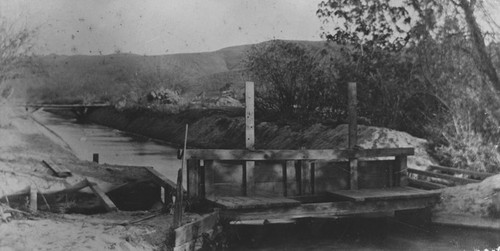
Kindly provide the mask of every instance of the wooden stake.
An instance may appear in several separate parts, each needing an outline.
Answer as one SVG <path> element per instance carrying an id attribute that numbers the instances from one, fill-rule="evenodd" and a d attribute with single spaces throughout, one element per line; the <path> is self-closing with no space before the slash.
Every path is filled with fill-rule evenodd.
<path id="1" fill-rule="evenodd" d="M 186 124 L 183 151 L 181 166 L 181 168 L 178 173 L 177 185 L 176 194 L 177 192 L 177 197 L 175 205 L 174 216 L 174 228 L 176 228 L 182 225 L 183 203 L 183 192 L 182 183 L 183 179 L 184 167 L 186 160 L 187 139 L 188 135 L 188 124 Z"/>
<path id="2" fill-rule="evenodd" d="M 357 144 L 357 112 L 356 108 L 357 104 L 357 96 L 356 83 L 351 81 L 348 85 L 348 104 L 349 122 L 348 145 L 348 149 L 354 149 Z M 350 189 L 358 189 L 358 160 L 355 158 L 349 158 L 350 174 Z"/>
<path id="3" fill-rule="evenodd" d="M 352 149 L 357 145 L 357 108 L 356 110 L 357 102 L 357 95 L 356 84 L 355 82 L 351 82 L 349 83 L 348 84 L 348 104 L 349 126 L 349 135 L 348 140 L 349 144 L 347 148 Z"/>
<path id="4" fill-rule="evenodd" d="M 36 213 L 37 211 L 37 190 L 34 186 L 30 186 L 30 210 L 32 213 Z"/>

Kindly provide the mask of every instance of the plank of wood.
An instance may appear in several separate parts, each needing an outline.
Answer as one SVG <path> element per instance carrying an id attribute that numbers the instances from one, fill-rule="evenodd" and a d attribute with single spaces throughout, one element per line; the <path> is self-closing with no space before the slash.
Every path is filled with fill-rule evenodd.
<path id="1" fill-rule="evenodd" d="M 489 218 L 477 217 L 465 215 L 461 215 L 439 214 L 433 214 L 431 220 L 435 224 L 453 226 L 478 228 L 494 230 L 500 230 L 500 219 Z"/>
<path id="2" fill-rule="evenodd" d="M 316 163 L 314 162 L 310 162 L 309 165 L 309 171 L 310 183 L 309 185 L 311 194 L 315 194 L 315 180 L 316 178 L 315 173 L 315 169 Z"/>
<path id="3" fill-rule="evenodd" d="M 190 198 L 194 199 L 200 197 L 199 184 L 202 178 L 199 175 L 200 160 L 188 160 L 187 163 L 187 193 L 189 197 Z"/>
<path id="4" fill-rule="evenodd" d="M 394 186 L 406 186 L 408 185 L 407 164 L 407 156 L 401 155 L 400 156 L 396 156 L 394 164 L 395 164 L 394 169 L 394 173 L 392 174 L 394 178 Z"/>
<path id="5" fill-rule="evenodd" d="M 245 85 L 245 148 L 248 150 L 255 150 L 255 121 L 254 104 L 255 100 L 254 89 L 254 82 L 246 82 Z M 255 194 L 255 182 L 254 178 L 255 168 L 255 163 L 251 161 L 247 161 L 243 167 L 242 194 L 246 196 Z"/>
<path id="6" fill-rule="evenodd" d="M 429 191 L 417 189 L 409 187 L 394 187 L 390 188 L 370 189 L 348 190 L 330 191 L 332 195 L 348 199 L 354 201 L 384 200 L 405 199 L 411 199 L 415 198 L 428 197 L 439 196 L 440 192 L 436 191 Z"/>
<path id="7" fill-rule="evenodd" d="M 91 182 L 87 180 L 87 184 L 98 198 L 108 211 L 118 211 L 118 209 L 116 206 L 108 196 L 100 189 L 96 183 Z"/>
<path id="8" fill-rule="evenodd" d="M 67 177 L 72 176 L 72 175 L 71 171 L 64 166 L 62 165 L 57 164 L 51 161 L 46 160 L 42 160 L 43 164 L 54 172 L 55 176 L 62 178 L 66 178 Z"/>
<path id="9" fill-rule="evenodd" d="M 154 181 L 159 185 L 166 188 L 170 188 L 174 190 L 176 190 L 177 186 L 176 183 L 166 177 L 162 174 L 157 171 L 152 167 L 142 167 L 145 168 L 152 176 Z M 187 192 L 186 191 L 183 187 L 183 192 Z"/>
<path id="10" fill-rule="evenodd" d="M 353 190 L 357 190 L 358 188 L 358 159 L 350 159 L 349 161 L 350 179 L 350 189 Z"/>
<path id="11" fill-rule="evenodd" d="M 253 196 L 249 197 L 243 196 L 226 196 L 222 197 L 217 197 L 208 199 L 220 207 L 227 209 L 254 209 L 261 208 L 284 207 L 291 207 L 295 206 L 300 205 L 300 202 L 296 200 L 286 198 L 276 197 Z"/>
<path id="12" fill-rule="evenodd" d="M 295 179 L 297 190 L 296 196 L 297 195 L 302 195 L 303 193 L 303 177 L 302 173 L 303 167 L 302 169 L 303 163 L 303 161 L 296 161 L 294 162 L 295 168 Z M 305 148 L 300 148 L 303 149 Z"/>
<path id="13" fill-rule="evenodd" d="M 36 213 L 38 209 L 37 204 L 38 204 L 37 195 L 37 190 L 34 186 L 30 186 L 30 205 L 29 203 L 30 208 L 30 212 L 35 213 Z"/>
<path id="14" fill-rule="evenodd" d="M 203 233 L 212 230 L 217 223 L 219 218 L 219 213 L 220 212 L 216 211 L 212 213 L 204 216 L 200 219 L 190 223 L 184 225 L 175 229 L 175 247 L 180 246 L 197 238 Z"/>
<path id="15" fill-rule="evenodd" d="M 386 157 L 405 155 L 414 155 L 414 148 L 383 148 L 379 149 L 333 149 L 311 150 L 257 150 L 235 149 L 186 149 L 186 159 L 220 160 L 234 160 L 251 161 L 274 160 L 336 160 L 354 158 L 363 158 Z"/>
<path id="16" fill-rule="evenodd" d="M 287 176 L 287 169 L 289 165 L 293 165 L 293 162 L 289 161 L 284 161 L 282 164 L 282 184 L 283 196 L 286 197 L 288 196 L 288 192 L 287 181 L 288 183 Z"/>
<path id="17" fill-rule="evenodd" d="M 192 240 L 180 245 L 173 248 L 173 251 L 188 251 L 197 250 L 196 248 L 196 244 L 197 240 L 195 239 L 196 240 Z"/>
<path id="18" fill-rule="evenodd" d="M 357 144 L 357 108 L 356 110 L 357 102 L 357 92 L 356 83 L 354 82 L 349 82 L 348 85 L 348 115 L 349 119 L 348 138 L 348 147 L 349 149 L 353 149 Z"/>
<path id="19" fill-rule="evenodd" d="M 449 175 L 420 170 L 416 169 L 408 168 L 407 170 L 409 174 L 410 173 L 426 176 L 443 179 L 452 181 L 459 184 L 478 183 L 482 181 L 463 178 L 456 177 Z"/>
<path id="20" fill-rule="evenodd" d="M 403 210 L 420 209 L 429 207 L 435 204 L 440 199 L 436 196 L 431 197 L 426 197 L 411 199 L 402 199 L 375 201 L 351 202 L 353 201 L 315 203 L 304 204 L 294 207 L 286 207 L 270 208 L 258 210 L 245 211 L 233 210 L 227 210 L 221 211 L 221 215 L 226 216 L 231 216 L 236 217 L 240 220 L 253 220 L 276 219 L 286 219 L 310 217 L 344 216 L 350 216 L 371 213 L 387 212 Z"/>
<path id="21" fill-rule="evenodd" d="M 412 178 L 408 178 L 409 185 L 413 187 L 430 190 L 446 188 L 447 186 L 439 184 L 426 181 L 422 180 L 414 179 Z"/>
<path id="22" fill-rule="evenodd" d="M 245 196 L 254 195 L 256 191 L 255 190 L 255 162 L 253 161 L 245 161 L 242 166 L 243 170 L 242 171 L 242 190 L 241 194 Z"/>
<path id="23" fill-rule="evenodd" d="M 430 164 L 429 169 L 431 169 L 453 173 L 457 173 L 464 174 L 484 179 L 492 176 L 496 174 L 489 173 L 479 172 L 478 172 L 467 170 L 454 168 L 441 166 L 437 165 L 431 165 Z"/>

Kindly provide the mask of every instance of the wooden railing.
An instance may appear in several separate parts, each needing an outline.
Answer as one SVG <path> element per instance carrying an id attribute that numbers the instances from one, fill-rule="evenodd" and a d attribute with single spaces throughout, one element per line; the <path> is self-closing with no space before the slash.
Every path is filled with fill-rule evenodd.
<path id="1" fill-rule="evenodd" d="M 455 185 L 463 185 L 473 183 L 478 183 L 486 178 L 495 175 L 491 173 L 479 172 L 468 170 L 442 166 L 436 165 L 430 165 L 428 170 L 420 170 L 409 168 L 408 171 L 409 174 L 415 174 L 420 177 L 424 177 L 436 178 L 433 180 L 426 180 L 411 178 L 409 178 L 409 182 L 412 186 L 425 189 L 439 189 Z M 458 177 L 454 174 L 461 174 L 467 177 Z M 437 182 L 441 180 L 446 182 Z"/>
<path id="2" fill-rule="evenodd" d="M 212 161 L 234 161 L 238 163 L 244 168 L 247 161 L 260 161 L 281 162 L 283 167 L 282 170 L 283 195 L 287 197 L 287 171 L 289 166 L 293 164 L 296 169 L 296 177 L 300 195 L 305 188 L 302 184 L 302 169 L 309 163 L 309 186 L 308 190 L 314 193 L 314 161 L 343 161 L 352 163 L 352 160 L 356 160 L 356 165 L 358 159 L 369 159 L 389 157 L 394 157 L 393 164 L 388 165 L 389 170 L 389 182 L 391 186 L 399 186 L 407 184 L 407 156 L 414 154 L 414 148 L 386 148 L 384 149 L 338 149 L 316 150 L 264 150 L 228 149 L 190 149 L 186 150 L 185 155 L 187 162 L 187 188 L 189 197 L 205 197 L 205 166 L 211 165 Z M 247 172 L 243 171 L 242 175 L 241 194 L 244 196 L 250 194 L 253 184 L 247 180 Z M 351 189 L 357 189 L 357 187 L 353 187 L 352 183 L 357 183 L 357 172 L 353 175 L 351 171 L 350 183 L 351 181 Z"/>

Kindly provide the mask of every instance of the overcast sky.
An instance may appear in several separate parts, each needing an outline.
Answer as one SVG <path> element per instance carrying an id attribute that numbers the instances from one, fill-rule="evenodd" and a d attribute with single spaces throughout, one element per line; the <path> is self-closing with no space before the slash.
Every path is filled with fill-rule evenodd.
<path id="1" fill-rule="evenodd" d="M 229 46 L 260 42 L 272 39 L 320 40 L 320 21 L 315 14 L 319 0 L 170 0 L 0 0 L 0 16 L 29 27 L 40 27 L 36 42 L 36 54 L 109 54 L 117 51 L 151 55 L 190 52 L 212 51 Z"/>

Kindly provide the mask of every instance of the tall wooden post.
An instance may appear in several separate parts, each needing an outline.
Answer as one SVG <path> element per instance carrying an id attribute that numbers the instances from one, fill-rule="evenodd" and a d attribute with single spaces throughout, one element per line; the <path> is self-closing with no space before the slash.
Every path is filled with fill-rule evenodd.
<path id="1" fill-rule="evenodd" d="M 245 117 L 246 121 L 245 139 L 246 145 L 246 149 L 250 150 L 254 150 L 255 143 L 254 112 L 254 82 L 246 82 L 245 97 L 246 102 L 245 104 L 246 110 Z M 254 175 L 255 161 L 246 161 L 243 166 L 242 189 L 242 193 L 244 196 L 253 195 L 255 192 L 255 186 Z"/>
<path id="2" fill-rule="evenodd" d="M 348 144 L 348 148 L 353 150 L 357 144 L 357 96 L 356 83 L 351 81 L 348 85 L 348 107 L 349 121 Z M 355 158 L 349 158 L 350 174 L 350 189 L 358 189 L 358 160 Z"/>

